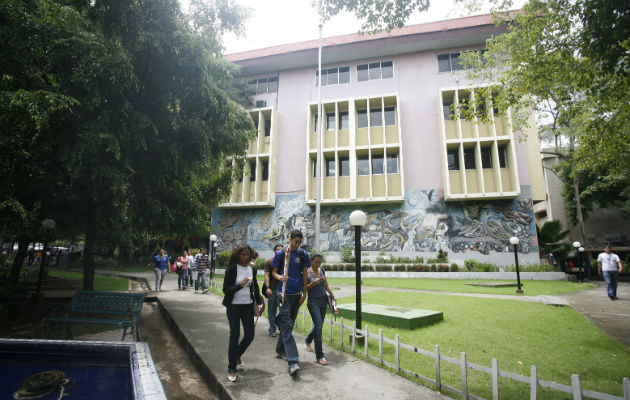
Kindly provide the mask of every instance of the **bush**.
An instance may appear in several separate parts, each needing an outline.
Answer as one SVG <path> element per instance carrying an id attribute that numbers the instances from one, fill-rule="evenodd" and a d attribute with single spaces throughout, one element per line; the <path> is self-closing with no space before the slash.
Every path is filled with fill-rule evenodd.
<path id="1" fill-rule="evenodd" d="M 394 266 L 394 271 L 401 272 L 407 271 L 406 270 L 406 266 L 404 265 L 399 264 Z"/>
<path id="2" fill-rule="evenodd" d="M 438 272 L 449 272 L 449 266 L 446 264 L 441 264 L 440 266 L 439 264 Z"/>
<path id="3" fill-rule="evenodd" d="M 392 271 L 392 267 L 388 265 L 378 265 L 375 267 L 376 271 L 383 272 L 390 272 Z"/>
<path id="4" fill-rule="evenodd" d="M 370 265 L 361 265 L 361 271 L 374 271 L 374 267 Z"/>
<path id="5" fill-rule="evenodd" d="M 355 271 L 355 264 L 353 264 L 347 263 L 349 264 L 344 264 L 344 270 L 347 271 Z"/>
<path id="6" fill-rule="evenodd" d="M 423 272 L 430 272 L 431 270 L 430 266 L 425 264 L 421 265 L 421 268 Z"/>
<path id="7" fill-rule="evenodd" d="M 105 257 L 95 255 L 94 258 L 94 265 L 96 269 L 119 269 L 119 264 L 117 259 Z"/>
<path id="8" fill-rule="evenodd" d="M 259 257 L 254 261 L 255 267 L 258 271 L 264 271 L 264 268 L 266 263 L 266 259 Z"/>
<path id="9" fill-rule="evenodd" d="M 343 248 L 341 252 L 342 260 L 345 263 L 350 263 L 355 262 L 355 257 L 352 255 L 353 251 L 353 247 L 349 246 L 347 246 Z"/>
<path id="10" fill-rule="evenodd" d="M 431 272 L 437 272 L 437 266 L 435 264 L 431 264 L 430 267 Z"/>
<path id="11" fill-rule="evenodd" d="M 221 269 L 222 269 L 226 268 L 231 254 L 231 252 L 227 250 L 224 250 L 217 255 L 216 260 L 216 268 Z"/>
<path id="12" fill-rule="evenodd" d="M 453 272 L 458 272 L 459 268 L 458 264 L 456 263 L 452 263 L 450 267 L 450 271 Z"/>

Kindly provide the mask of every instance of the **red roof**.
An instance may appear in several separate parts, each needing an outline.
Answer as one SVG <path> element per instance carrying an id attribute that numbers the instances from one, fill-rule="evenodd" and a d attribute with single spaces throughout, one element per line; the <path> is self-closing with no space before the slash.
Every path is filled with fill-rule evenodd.
<path id="1" fill-rule="evenodd" d="M 485 25 L 489 25 L 493 23 L 491 14 L 482 14 L 484 15 L 473 16 L 441 21 L 414 25 L 394 29 L 389 32 L 383 31 L 373 35 L 367 34 L 361 35 L 356 33 L 352 34 L 336 36 L 322 39 L 322 47 L 329 47 L 384 38 L 392 38 L 434 32 L 445 31 Z M 319 44 L 318 39 L 275 46 L 225 55 L 227 60 L 233 62 L 295 52 L 304 50 L 317 49 Z"/>

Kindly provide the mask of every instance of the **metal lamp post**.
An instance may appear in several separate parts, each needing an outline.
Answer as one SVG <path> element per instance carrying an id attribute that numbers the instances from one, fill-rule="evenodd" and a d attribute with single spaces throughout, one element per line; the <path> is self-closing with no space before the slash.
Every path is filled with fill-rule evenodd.
<path id="1" fill-rule="evenodd" d="M 517 276 L 517 288 L 516 293 L 523 293 L 521 286 L 520 275 L 518 257 L 518 249 L 517 249 L 519 242 L 519 238 L 514 236 L 510 238 L 510 242 L 513 246 L 514 255 L 515 259 L 515 263 Z"/>
<path id="2" fill-rule="evenodd" d="M 579 249 L 581 247 L 581 243 L 577 241 L 573 242 L 573 247 L 574 247 L 576 251 L 577 269 L 578 279 L 582 281 L 583 281 L 583 276 L 581 273 L 582 264 Z"/>
<path id="3" fill-rule="evenodd" d="M 210 242 L 211 254 L 210 263 L 211 261 L 210 270 L 210 281 L 212 281 L 215 267 L 215 255 L 217 236 L 213 234 L 209 237 Z"/>
<path id="4" fill-rule="evenodd" d="M 367 218 L 365 213 L 360 210 L 355 210 L 350 215 L 349 219 L 351 224 L 355 229 L 355 261 L 356 283 L 356 328 L 360 330 L 362 326 L 361 321 L 361 228 L 366 222 Z"/>
<path id="5" fill-rule="evenodd" d="M 38 276 L 38 280 L 35 295 L 38 300 L 41 290 L 41 286 L 43 275 L 44 266 L 47 258 L 46 253 L 46 249 L 48 245 L 49 235 L 50 231 L 55 228 L 55 221 L 51 219 L 46 219 L 42 222 L 42 226 L 44 230 L 44 241 L 42 250 L 42 254 L 40 262 L 40 268 Z"/>

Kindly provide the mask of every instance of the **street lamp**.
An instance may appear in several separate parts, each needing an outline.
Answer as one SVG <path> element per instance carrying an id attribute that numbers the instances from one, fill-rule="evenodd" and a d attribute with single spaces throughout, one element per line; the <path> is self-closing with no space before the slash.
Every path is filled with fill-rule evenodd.
<path id="1" fill-rule="evenodd" d="M 581 260 L 579 249 L 581 247 L 581 243 L 577 241 L 573 242 L 574 243 L 572 244 L 576 251 L 577 267 L 577 269 L 578 279 L 582 281 L 583 281 L 583 276 L 581 276 L 581 269 L 582 265 Z"/>
<path id="2" fill-rule="evenodd" d="M 356 306 L 355 310 L 356 314 L 356 328 L 360 330 L 362 325 L 361 324 L 361 228 L 366 222 L 367 218 L 365 213 L 360 210 L 355 210 L 350 215 L 349 219 L 352 226 L 355 227 L 355 255 L 356 289 Z"/>
<path id="3" fill-rule="evenodd" d="M 521 286 L 520 275 L 518 259 L 518 252 L 517 248 L 519 243 L 519 238 L 514 236 L 510 238 L 510 242 L 513 246 L 515 261 L 517 277 L 517 288 L 516 293 L 523 293 Z"/>
<path id="4" fill-rule="evenodd" d="M 213 278 L 213 274 L 215 267 L 215 250 L 217 246 L 217 237 L 215 234 L 211 234 L 209 238 L 210 242 L 211 253 L 210 280 L 211 282 Z"/>
<path id="5" fill-rule="evenodd" d="M 42 222 L 42 226 L 44 230 L 44 242 L 42 250 L 42 254 L 40 262 L 40 269 L 39 271 L 35 297 L 38 299 L 41 291 L 41 284 L 43 276 L 43 271 L 45 263 L 47 258 L 46 253 L 46 249 L 48 245 L 49 235 L 50 231 L 55 228 L 55 221 L 51 219 L 46 219 Z"/>

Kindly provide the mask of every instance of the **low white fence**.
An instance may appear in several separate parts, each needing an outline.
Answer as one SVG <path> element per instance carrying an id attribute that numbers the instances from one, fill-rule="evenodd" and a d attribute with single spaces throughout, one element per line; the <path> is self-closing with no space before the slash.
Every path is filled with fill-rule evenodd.
<path id="1" fill-rule="evenodd" d="M 486 400 L 480 397 L 468 392 L 468 370 L 470 369 L 491 375 L 492 379 L 492 400 L 499 400 L 499 377 L 505 378 L 529 385 L 530 389 L 530 400 L 538 399 L 538 388 L 546 388 L 570 394 L 574 400 L 579 400 L 586 398 L 601 400 L 630 400 L 630 379 L 624 377 L 623 382 L 624 397 L 620 397 L 585 389 L 581 387 L 579 375 L 571 374 L 571 385 L 566 385 L 544 380 L 538 378 L 536 366 L 532 365 L 530 369 L 530 376 L 523 376 L 498 369 L 498 359 L 493 358 L 491 368 L 466 361 L 466 352 L 461 352 L 459 359 L 454 358 L 440 354 L 439 346 L 435 345 L 434 350 L 430 351 L 422 349 L 400 342 L 398 333 L 393 340 L 383 336 L 382 329 L 378 329 L 378 333 L 370 332 L 367 323 L 364 330 L 356 329 L 354 320 L 351 326 L 345 325 L 342 316 L 339 322 L 332 320 L 334 315 L 330 314 L 330 318 L 324 322 L 328 324 L 328 341 L 333 343 L 333 326 L 339 327 L 339 333 L 338 344 L 344 349 L 344 334 L 352 334 L 352 340 L 349 350 L 353 353 L 360 352 L 364 357 L 408 376 L 413 377 L 434 385 L 437 391 L 447 390 L 459 395 L 464 399 Z M 427 377 L 403 367 L 400 361 L 400 349 L 423 355 L 433 359 L 435 364 L 435 377 Z M 442 362 L 449 363 L 460 367 L 461 375 L 461 389 L 443 383 L 441 379 Z M 383 343 L 393 344 L 395 353 L 395 362 L 391 363 L 383 359 Z M 378 346 L 378 355 L 374 356 L 368 352 L 369 339 L 377 340 Z M 302 330 L 306 328 L 307 309 L 300 309 Z M 212 280 L 210 286 L 220 292 L 222 287 L 222 281 Z M 363 335 L 364 339 L 363 349 L 357 348 L 356 338 L 357 334 Z M 296 318 L 295 325 L 299 323 Z M 310 325 L 312 329 L 312 319 Z"/>

